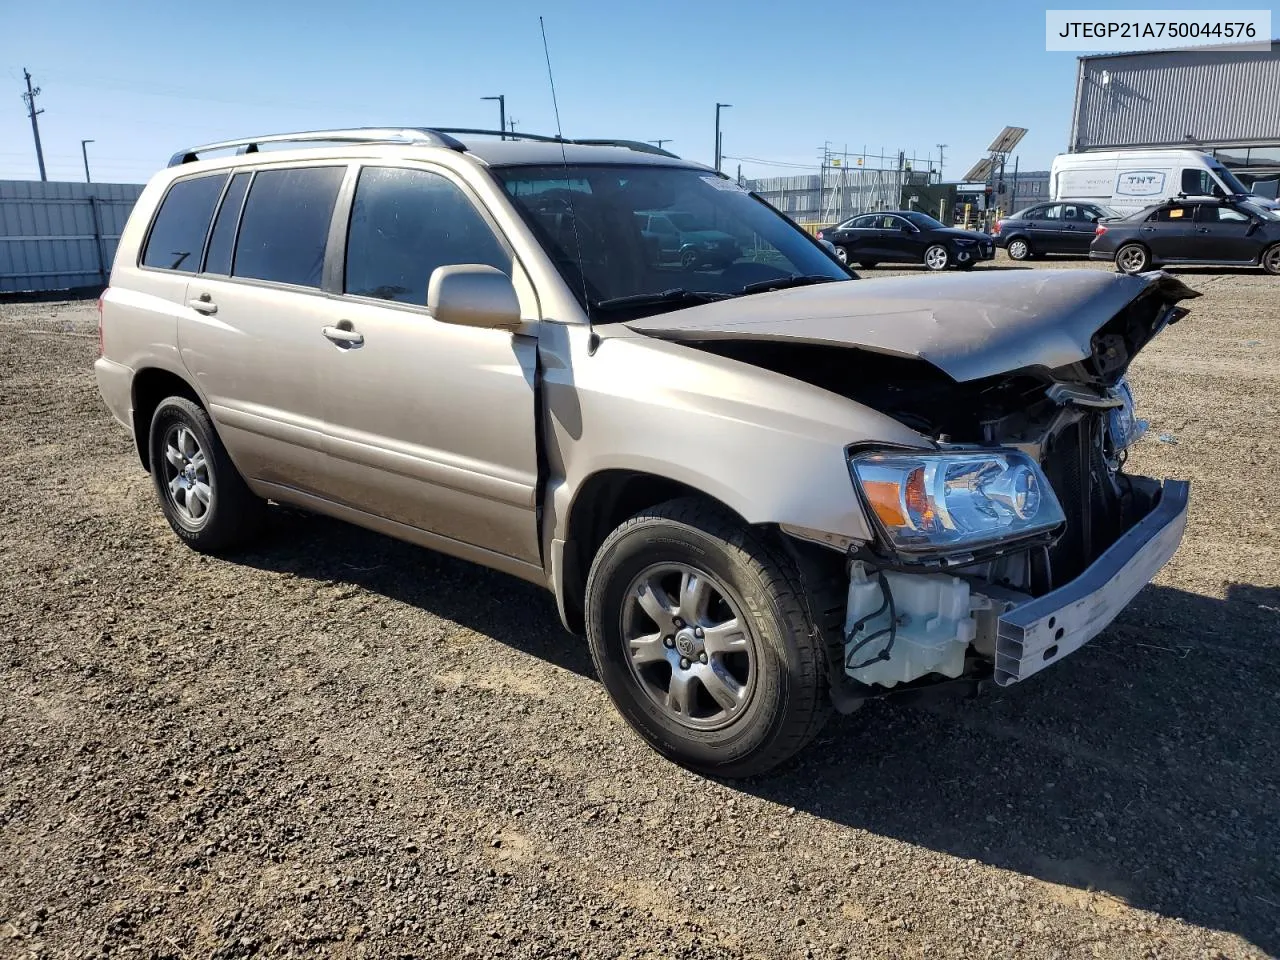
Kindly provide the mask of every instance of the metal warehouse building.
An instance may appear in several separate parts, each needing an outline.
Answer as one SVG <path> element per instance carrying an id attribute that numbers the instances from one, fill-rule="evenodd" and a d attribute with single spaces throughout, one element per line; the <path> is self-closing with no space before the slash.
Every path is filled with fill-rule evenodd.
<path id="1" fill-rule="evenodd" d="M 1071 152 L 1160 147 L 1184 147 L 1212 153 L 1246 182 L 1280 177 L 1280 42 L 1273 41 L 1269 52 L 1225 48 L 1172 50 L 1079 57 L 1076 98 L 1070 140 Z"/>

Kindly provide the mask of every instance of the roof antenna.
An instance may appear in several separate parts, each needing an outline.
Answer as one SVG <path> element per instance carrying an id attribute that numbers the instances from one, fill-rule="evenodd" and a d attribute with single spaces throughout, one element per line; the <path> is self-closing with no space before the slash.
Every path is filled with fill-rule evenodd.
<path id="1" fill-rule="evenodd" d="M 569 180 L 569 166 L 567 162 L 566 144 L 563 137 L 553 73 L 550 59 L 544 20 L 540 14 L 539 21 L 551 92 L 556 123 L 557 138 L 560 142 L 562 154 L 562 162 L 565 169 L 566 201 L 572 223 L 579 271 L 583 289 L 583 302 L 589 326 L 591 325 L 591 309 L 581 244 L 575 212 L 573 206 L 573 193 Z M 589 343 L 589 352 L 593 354 L 598 341 L 593 331 Z"/>

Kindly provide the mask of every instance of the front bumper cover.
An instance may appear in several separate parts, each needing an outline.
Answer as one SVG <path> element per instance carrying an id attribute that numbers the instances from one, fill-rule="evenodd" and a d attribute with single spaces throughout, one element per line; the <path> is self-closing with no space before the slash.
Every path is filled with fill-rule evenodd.
<path id="1" fill-rule="evenodd" d="M 997 634 L 994 680 L 1002 687 L 1019 682 L 1072 653 L 1099 634 L 1174 555 L 1185 530 L 1189 500 L 1189 482 L 1165 480 L 1155 507 L 1094 561 L 1080 576 L 1059 588 L 1005 613 L 1000 619 Z"/>

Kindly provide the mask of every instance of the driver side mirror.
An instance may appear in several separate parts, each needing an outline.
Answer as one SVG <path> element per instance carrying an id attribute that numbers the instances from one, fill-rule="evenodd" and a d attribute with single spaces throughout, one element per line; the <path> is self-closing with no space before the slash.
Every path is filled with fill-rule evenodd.
<path id="1" fill-rule="evenodd" d="M 489 265 L 474 264 L 440 266 L 432 272 L 428 286 L 427 307 L 433 318 L 440 322 L 473 327 L 509 330 L 517 329 L 521 323 L 519 302 L 511 279 L 503 272 Z"/>

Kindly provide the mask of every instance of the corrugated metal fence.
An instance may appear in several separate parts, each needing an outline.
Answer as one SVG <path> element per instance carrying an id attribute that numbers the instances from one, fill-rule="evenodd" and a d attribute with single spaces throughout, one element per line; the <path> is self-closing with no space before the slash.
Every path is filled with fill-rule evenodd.
<path id="1" fill-rule="evenodd" d="M 106 284 L 122 228 L 143 186 L 137 184 L 19 181 L 0 181 L 0 292 L 47 291 Z"/>

